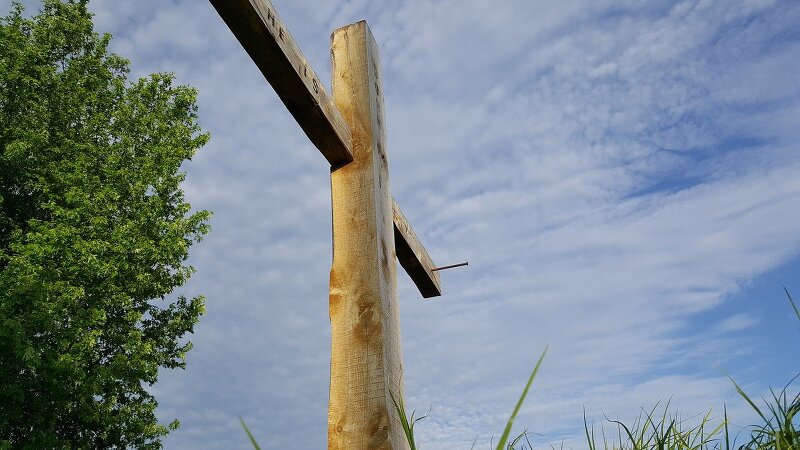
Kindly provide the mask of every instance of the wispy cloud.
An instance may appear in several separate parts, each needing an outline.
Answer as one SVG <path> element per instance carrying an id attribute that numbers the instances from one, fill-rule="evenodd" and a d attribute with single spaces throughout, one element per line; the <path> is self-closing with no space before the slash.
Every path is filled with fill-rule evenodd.
<path id="1" fill-rule="evenodd" d="M 796 211 L 800 210 L 800 154 L 799 5 L 786 1 L 580 2 L 480 1 L 274 2 L 320 76 L 330 77 L 328 39 L 331 29 L 366 17 L 382 50 L 393 193 L 438 263 L 470 261 L 469 268 L 443 273 L 445 297 L 422 302 L 408 279 L 401 274 L 402 325 L 408 405 L 433 410 L 418 431 L 429 449 L 465 448 L 479 435 L 479 446 L 500 430 L 536 357 L 547 343 L 552 347 L 528 404 L 516 422 L 558 441 L 582 426 L 582 409 L 598 425 L 603 416 L 633 418 L 641 407 L 670 398 L 689 415 L 734 397 L 723 367 L 738 375 L 737 354 L 760 362 L 742 343 L 758 324 L 747 314 L 725 312 L 725 299 L 747 281 L 800 255 Z M 215 210 L 212 235 L 196 248 L 192 260 L 199 270 L 187 289 L 208 295 L 208 312 L 197 329 L 187 371 L 164 374 L 157 387 L 163 418 L 181 417 L 183 428 L 168 438 L 166 448 L 248 448 L 237 418 L 242 415 L 268 448 L 322 448 L 325 442 L 330 334 L 327 313 L 327 281 L 331 254 L 328 169 L 208 2 L 94 0 L 98 29 L 114 33 L 113 49 L 132 59 L 135 75 L 166 69 L 200 90 L 200 119 L 214 139 L 188 166 L 187 193 L 194 206 Z M 711 319 L 702 331 L 688 326 L 700 312 Z"/>

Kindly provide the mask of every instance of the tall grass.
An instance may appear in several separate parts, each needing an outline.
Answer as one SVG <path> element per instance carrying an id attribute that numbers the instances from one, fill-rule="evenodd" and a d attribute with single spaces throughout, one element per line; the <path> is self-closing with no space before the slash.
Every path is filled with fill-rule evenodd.
<path id="1" fill-rule="evenodd" d="M 764 405 L 767 409 L 759 408 L 751 398 L 732 380 L 738 392 L 758 415 L 761 420 L 760 424 L 750 425 L 750 441 L 743 447 L 749 449 L 761 449 L 796 450 L 800 449 L 800 429 L 796 420 L 800 411 L 800 393 L 792 398 L 788 395 L 787 390 L 790 386 L 800 375 L 798 374 L 777 394 L 770 388 L 771 398 L 765 399 Z"/>
<path id="2" fill-rule="evenodd" d="M 619 421 L 606 419 L 617 428 L 616 439 L 609 441 L 602 426 L 602 446 L 599 446 L 594 433 L 594 426 L 590 428 L 584 415 L 584 427 L 589 450 L 605 449 L 626 450 L 664 449 L 677 450 L 705 450 L 729 448 L 728 437 L 727 418 L 712 428 L 711 410 L 704 414 L 697 425 L 691 426 L 687 425 L 688 420 L 681 420 L 678 415 L 669 412 L 669 401 L 660 411 L 657 405 L 649 411 L 642 410 L 636 420 L 630 426 Z"/>
<path id="3" fill-rule="evenodd" d="M 735 381 L 731 379 L 739 394 L 755 412 L 761 420 L 758 424 L 749 425 L 749 441 L 739 448 L 749 449 L 800 450 L 800 392 L 793 397 L 789 394 L 789 389 L 800 377 L 799 372 L 777 393 L 770 387 L 770 397 L 763 399 L 763 404 L 761 408 L 753 401 Z M 799 321 L 800 319 L 800 311 L 785 286 L 784 288 L 787 298 Z"/>

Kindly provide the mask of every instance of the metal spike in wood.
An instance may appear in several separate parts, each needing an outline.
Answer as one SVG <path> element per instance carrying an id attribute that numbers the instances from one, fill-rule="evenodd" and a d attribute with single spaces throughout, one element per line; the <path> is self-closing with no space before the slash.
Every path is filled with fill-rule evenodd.
<path id="1" fill-rule="evenodd" d="M 333 260 L 330 276 L 329 307 L 332 331 L 330 393 L 328 421 L 328 448 L 345 450 L 407 449 L 408 445 L 390 395 L 404 397 L 402 356 L 397 289 L 396 257 L 425 298 L 441 295 L 440 281 L 435 265 L 391 195 L 386 154 L 386 134 L 378 47 L 365 21 L 337 29 L 330 38 L 333 61 L 333 99 L 328 95 L 269 0 L 209 0 L 269 82 L 303 130 L 331 165 L 331 181 L 333 240 Z"/>

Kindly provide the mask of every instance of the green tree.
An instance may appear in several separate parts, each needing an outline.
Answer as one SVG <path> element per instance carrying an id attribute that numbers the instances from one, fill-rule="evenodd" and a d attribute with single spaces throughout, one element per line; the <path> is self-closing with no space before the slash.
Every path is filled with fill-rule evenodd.
<path id="1" fill-rule="evenodd" d="M 180 187 L 184 177 L 181 167 L 208 139 L 197 124 L 194 89 L 173 85 L 173 76 L 161 73 L 129 82 L 127 60 L 106 51 L 111 37 L 95 33 L 86 0 L 45 0 L 40 13 L 26 18 L 22 6 L 14 3 L 8 16 L 0 19 L 0 266 L 0 448 L 161 448 L 160 438 L 177 425 L 177 420 L 167 427 L 156 422 L 156 401 L 145 387 L 156 382 L 159 368 L 183 367 L 191 344 L 183 339 L 204 311 L 203 298 L 169 297 L 194 271 L 186 262 L 189 247 L 208 233 L 208 211 L 192 212 Z"/>

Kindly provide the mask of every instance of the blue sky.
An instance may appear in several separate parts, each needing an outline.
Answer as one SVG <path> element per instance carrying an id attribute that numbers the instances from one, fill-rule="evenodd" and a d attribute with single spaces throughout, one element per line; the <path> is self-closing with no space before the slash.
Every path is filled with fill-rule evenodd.
<path id="1" fill-rule="evenodd" d="M 366 18 L 381 48 L 392 193 L 437 263 L 470 262 L 470 267 L 442 273 L 444 297 L 423 301 L 405 274 L 399 280 L 407 405 L 431 413 L 417 428 L 424 449 L 445 449 L 484 448 L 501 430 L 538 355 L 549 344 L 550 352 L 516 423 L 555 442 L 581 449 L 582 411 L 598 425 L 605 416 L 630 421 L 644 408 L 670 398 L 685 418 L 727 404 L 733 421 L 744 425 L 751 418 L 727 378 L 729 374 L 755 395 L 787 381 L 797 370 L 799 329 L 781 289 L 784 284 L 800 299 L 800 3 L 788 1 L 486 1 L 473 0 L 344 1 L 274 0 L 276 8 L 322 80 L 330 80 L 329 37 L 334 28 Z M 93 0 L 97 30 L 113 33 L 112 49 L 131 60 L 134 77 L 165 70 L 199 89 L 200 122 L 213 139 L 187 166 L 186 195 L 195 207 L 215 211 L 210 237 L 195 247 L 191 260 L 198 272 L 182 292 L 207 295 L 207 313 L 196 330 L 186 371 L 164 372 L 155 388 L 165 422 L 178 416 L 184 426 L 165 440 L 166 449 L 249 448 L 237 418 L 244 417 L 266 449 L 325 448 L 330 335 L 326 290 L 331 256 L 329 170 L 325 160 L 310 143 L 208 2 L 189 0 Z"/>

